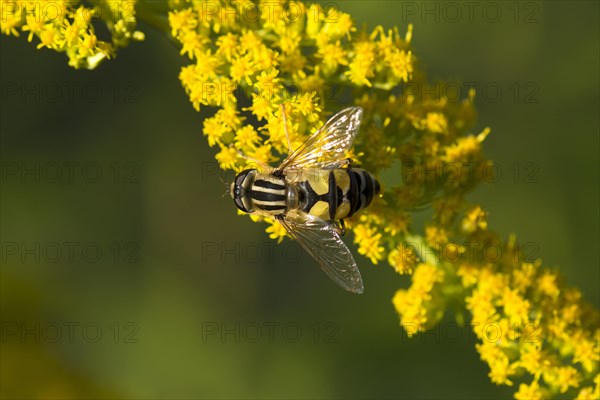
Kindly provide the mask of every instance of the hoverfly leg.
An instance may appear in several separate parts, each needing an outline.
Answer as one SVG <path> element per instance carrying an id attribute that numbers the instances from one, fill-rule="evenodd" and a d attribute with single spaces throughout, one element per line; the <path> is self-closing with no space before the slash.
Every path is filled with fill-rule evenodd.
<path id="1" fill-rule="evenodd" d="M 348 158 L 340 160 L 331 163 L 324 168 L 325 169 L 337 169 L 346 167 L 351 167 L 352 161 L 352 159 Z"/>
<path id="2" fill-rule="evenodd" d="M 347 158 L 344 160 L 346 164 L 349 168 L 355 168 L 359 166 L 359 164 L 355 162 L 356 161 L 350 158 Z"/>
<path id="3" fill-rule="evenodd" d="M 345 223 L 343 219 L 342 219 L 338 221 L 340 225 L 341 226 L 337 227 L 339 231 L 340 236 L 344 236 L 346 232 L 346 228 Z"/>
<path id="4" fill-rule="evenodd" d="M 288 154 L 291 154 L 293 150 L 292 149 L 289 133 L 287 127 L 287 119 L 286 114 L 285 107 L 282 103 L 280 106 L 283 123 L 283 128 L 286 135 L 287 142 L 288 146 Z"/>

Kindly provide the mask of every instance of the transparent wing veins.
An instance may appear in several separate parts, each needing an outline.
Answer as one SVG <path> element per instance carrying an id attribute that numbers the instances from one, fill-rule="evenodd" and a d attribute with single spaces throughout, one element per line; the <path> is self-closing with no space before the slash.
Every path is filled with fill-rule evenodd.
<path id="1" fill-rule="evenodd" d="M 284 170 L 287 168 L 321 168 L 325 169 L 329 168 L 336 167 L 346 152 L 351 146 L 354 139 L 358 132 L 363 113 L 362 107 L 350 107 L 340 111 L 333 116 L 318 130 L 312 135 L 298 148 L 289 155 L 277 169 Z"/>
<path id="2" fill-rule="evenodd" d="M 335 226 L 330 222 L 300 211 L 291 211 L 280 221 L 290 235 L 315 259 L 326 274 L 341 287 L 351 292 L 361 294 L 364 289 L 362 277 L 350 251 L 341 239 Z"/>

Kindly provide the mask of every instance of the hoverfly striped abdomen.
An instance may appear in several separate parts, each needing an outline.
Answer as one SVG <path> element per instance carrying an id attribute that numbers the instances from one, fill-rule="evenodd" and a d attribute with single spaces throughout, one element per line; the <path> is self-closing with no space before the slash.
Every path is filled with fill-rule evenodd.
<path id="1" fill-rule="evenodd" d="M 349 217 L 360 210 L 370 205 L 375 196 L 380 193 L 380 184 L 374 176 L 366 170 L 358 168 L 348 168 L 348 173 L 351 181 L 350 188 L 347 196 L 351 205 L 349 213 L 344 218 Z"/>
<path id="2" fill-rule="evenodd" d="M 350 217 L 370 204 L 372 200 L 380 191 L 380 184 L 372 174 L 360 168 L 342 168 L 329 170 L 313 170 L 296 177 L 300 201 L 299 207 L 301 211 L 316 216 L 325 220 L 340 220 Z"/>

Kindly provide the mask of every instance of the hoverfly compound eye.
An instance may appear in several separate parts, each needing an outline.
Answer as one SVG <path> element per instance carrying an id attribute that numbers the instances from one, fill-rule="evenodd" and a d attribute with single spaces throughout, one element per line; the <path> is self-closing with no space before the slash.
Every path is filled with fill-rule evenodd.
<path id="1" fill-rule="evenodd" d="M 242 211 L 247 213 L 252 212 L 252 204 L 247 194 L 247 192 L 251 187 L 254 181 L 256 174 L 256 170 L 251 169 L 247 169 L 239 173 L 236 178 L 232 188 L 232 193 L 236 206 Z"/>
<path id="2" fill-rule="evenodd" d="M 251 186 L 255 178 L 256 174 L 256 170 L 252 169 L 248 169 L 239 173 L 235 180 L 235 186 L 241 189 L 249 189 Z"/>
<path id="3" fill-rule="evenodd" d="M 242 185 L 246 176 L 248 172 L 247 171 L 243 171 L 239 173 L 235 180 L 235 186 L 238 188 L 242 187 Z"/>
<path id="4" fill-rule="evenodd" d="M 244 203 L 241 197 L 234 197 L 234 201 L 237 207 L 243 212 L 249 213 L 248 212 L 248 211 L 244 205 Z"/>

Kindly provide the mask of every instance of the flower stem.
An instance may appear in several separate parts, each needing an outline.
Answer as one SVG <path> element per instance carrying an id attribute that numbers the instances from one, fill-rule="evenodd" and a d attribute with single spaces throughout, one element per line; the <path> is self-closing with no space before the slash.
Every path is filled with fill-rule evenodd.
<path id="1" fill-rule="evenodd" d="M 405 237 L 405 242 L 410 245 L 414 245 L 414 250 L 417 255 L 422 262 L 437 266 L 439 264 L 439 260 L 435 253 L 426 243 L 423 237 L 419 235 L 407 234 Z"/>
<path id="2" fill-rule="evenodd" d="M 164 33 L 171 39 L 171 30 L 169 25 L 167 16 L 169 9 L 166 1 L 139 0 L 136 5 L 136 14 L 139 20 L 147 24 L 153 28 Z"/>

